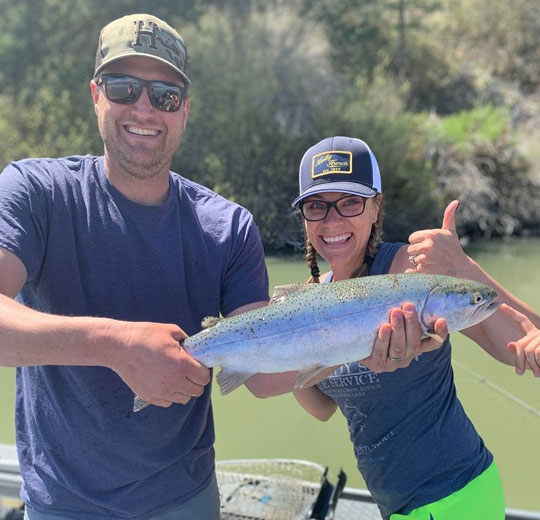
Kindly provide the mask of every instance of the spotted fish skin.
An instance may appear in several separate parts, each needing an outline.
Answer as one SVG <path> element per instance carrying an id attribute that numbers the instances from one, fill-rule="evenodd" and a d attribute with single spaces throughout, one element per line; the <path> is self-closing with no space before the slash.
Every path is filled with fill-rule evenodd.
<path id="1" fill-rule="evenodd" d="M 378 275 L 324 284 L 301 284 L 276 288 L 275 301 L 268 306 L 232 317 L 218 320 L 215 324 L 184 340 L 183 347 L 190 355 L 208 367 L 222 367 L 217 379 L 223 395 L 232 391 L 255 373 L 270 373 L 300 370 L 296 386 L 300 387 L 319 371 L 328 367 L 366 358 L 371 354 L 379 327 L 389 319 L 389 310 L 411 301 L 417 310 L 424 337 L 432 334 L 435 321 L 440 317 L 446 318 L 449 331 L 461 330 L 481 322 L 498 308 L 496 291 L 478 282 L 445 276 L 415 273 Z"/>

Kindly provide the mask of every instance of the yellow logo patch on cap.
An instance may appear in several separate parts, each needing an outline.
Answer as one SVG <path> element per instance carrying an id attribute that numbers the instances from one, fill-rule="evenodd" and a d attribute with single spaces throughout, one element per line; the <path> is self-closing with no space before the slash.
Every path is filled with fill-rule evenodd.
<path id="1" fill-rule="evenodd" d="M 352 153 L 348 151 L 333 151 L 331 152 L 325 152 L 315 155 L 312 159 L 311 175 L 313 179 L 324 175 L 337 174 L 352 174 Z"/>

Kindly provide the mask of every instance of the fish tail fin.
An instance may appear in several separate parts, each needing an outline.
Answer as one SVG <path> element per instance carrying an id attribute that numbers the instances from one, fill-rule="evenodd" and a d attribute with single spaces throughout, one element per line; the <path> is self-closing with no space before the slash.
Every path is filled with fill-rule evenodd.
<path id="1" fill-rule="evenodd" d="M 220 388 L 221 395 L 226 395 L 228 394 L 240 386 L 255 373 L 251 372 L 240 372 L 230 371 L 225 368 L 223 368 L 216 377 L 218 383 Z"/>

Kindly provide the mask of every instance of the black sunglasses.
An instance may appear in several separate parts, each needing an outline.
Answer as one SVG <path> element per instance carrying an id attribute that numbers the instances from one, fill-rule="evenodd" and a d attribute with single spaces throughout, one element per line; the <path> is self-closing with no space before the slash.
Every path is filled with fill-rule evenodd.
<path id="1" fill-rule="evenodd" d="M 152 106 L 161 111 L 168 112 L 175 112 L 179 110 L 183 100 L 186 96 L 186 89 L 178 85 L 161 81 L 153 80 L 145 80 L 134 76 L 118 74 L 101 74 L 96 81 L 96 85 L 104 85 L 105 94 L 110 101 L 121 104 L 133 104 L 138 100 L 144 88 L 146 88 Z"/>

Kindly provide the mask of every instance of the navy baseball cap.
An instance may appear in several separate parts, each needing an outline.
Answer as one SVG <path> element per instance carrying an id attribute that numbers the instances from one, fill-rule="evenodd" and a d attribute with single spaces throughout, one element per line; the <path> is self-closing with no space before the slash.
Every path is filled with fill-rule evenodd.
<path id="1" fill-rule="evenodd" d="M 306 151 L 301 162 L 299 172 L 299 196 L 293 201 L 292 206 L 297 206 L 299 202 L 308 196 L 324 192 L 341 192 L 371 198 L 382 192 L 380 172 L 375 156 L 367 144 L 360 139 L 342 136 L 334 136 L 322 140 Z"/>

